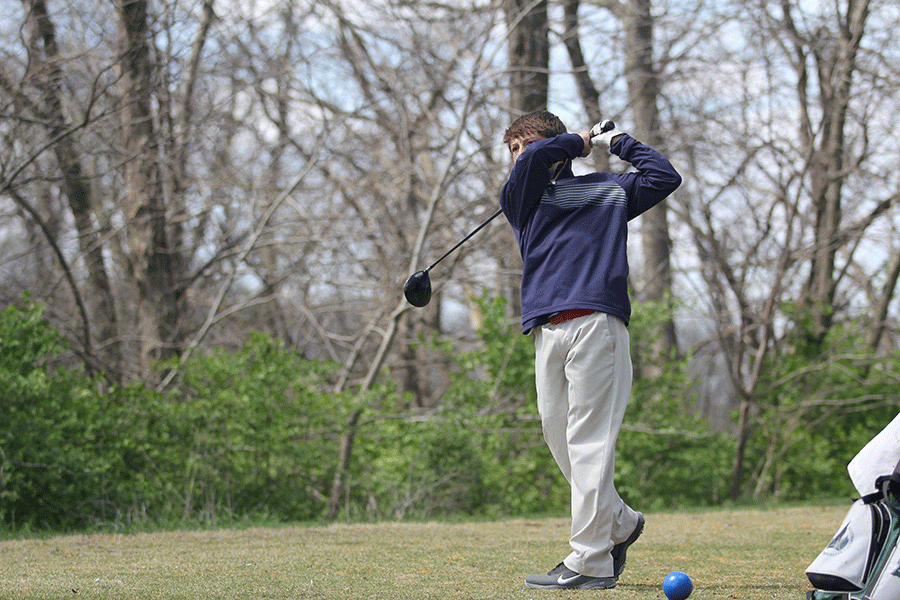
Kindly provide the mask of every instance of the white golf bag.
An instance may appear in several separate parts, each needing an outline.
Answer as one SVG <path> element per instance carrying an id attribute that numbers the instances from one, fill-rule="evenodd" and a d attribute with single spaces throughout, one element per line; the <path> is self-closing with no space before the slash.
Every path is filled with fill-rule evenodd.
<path id="1" fill-rule="evenodd" d="M 900 463 L 893 474 L 878 477 L 875 483 L 876 492 L 857 500 L 852 506 L 833 539 L 806 570 L 807 577 L 816 589 L 807 593 L 807 600 L 900 600 L 900 510 Z"/>

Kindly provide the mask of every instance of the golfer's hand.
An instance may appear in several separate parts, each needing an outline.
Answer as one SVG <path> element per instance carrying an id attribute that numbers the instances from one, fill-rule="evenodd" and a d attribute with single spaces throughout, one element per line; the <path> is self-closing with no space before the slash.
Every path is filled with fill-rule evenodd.
<path id="1" fill-rule="evenodd" d="M 592 151 L 591 134 L 589 131 L 581 131 L 580 134 L 584 142 L 584 148 L 580 156 L 580 157 L 584 158 L 590 155 L 591 151 Z"/>
<path id="2" fill-rule="evenodd" d="M 609 148 L 621 135 L 625 135 L 625 132 L 618 130 L 613 122 L 609 120 L 603 120 L 592 128 L 590 132 L 590 140 L 592 145 L 596 146 L 600 145 Z"/>

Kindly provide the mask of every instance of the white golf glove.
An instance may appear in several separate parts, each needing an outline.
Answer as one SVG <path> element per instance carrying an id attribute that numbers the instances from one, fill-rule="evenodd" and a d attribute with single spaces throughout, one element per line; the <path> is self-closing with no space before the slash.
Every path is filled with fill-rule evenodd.
<path id="1" fill-rule="evenodd" d="M 590 137 L 591 145 L 595 147 L 601 145 L 607 148 L 611 146 L 612 139 L 618 136 L 626 133 L 617 129 L 614 122 L 608 119 L 606 119 L 593 126 L 590 132 Z"/>

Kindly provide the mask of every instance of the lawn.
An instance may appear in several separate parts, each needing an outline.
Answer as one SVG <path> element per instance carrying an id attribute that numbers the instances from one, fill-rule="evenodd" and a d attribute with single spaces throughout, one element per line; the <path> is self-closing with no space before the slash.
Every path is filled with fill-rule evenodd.
<path id="1" fill-rule="evenodd" d="M 646 532 L 628 553 L 628 565 L 616 589 L 604 591 L 541 591 L 526 589 L 522 579 L 529 573 L 549 570 L 567 553 L 568 521 L 564 519 L 526 519 L 463 523 L 389 523 L 131 534 L 96 534 L 0 542 L 0 599 L 108 598 L 113 599 L 391 599 L 552 599 L 602 595 L 612 599 L 665 599 L 660 584 L 669 571 L 683 570 L 693 578 L 695 589 L 691 599 L 750 599 L 803 600 L 809 586 L 803 571 L 832 537 L 850 505 L 843 506 L 646 514 Z"/>

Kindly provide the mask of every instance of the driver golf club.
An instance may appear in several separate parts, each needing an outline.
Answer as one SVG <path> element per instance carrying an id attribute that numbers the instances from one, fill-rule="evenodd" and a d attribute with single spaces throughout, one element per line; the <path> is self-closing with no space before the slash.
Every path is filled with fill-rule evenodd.
<path id="1" fill-rule="evenodd" d="M 502 213 L 502 209 L 499 209 L 431 265 L 424 270 L 418 271 L 410 276 L 406 282 L 404 288 L 404 294 L 408 302 L 416 307 L 423 307 L 429 303 L 432 291 L 430 277 L 428 272 L 445 258 L 478 232 L 494 219 Z"/>

